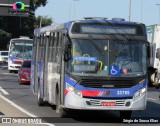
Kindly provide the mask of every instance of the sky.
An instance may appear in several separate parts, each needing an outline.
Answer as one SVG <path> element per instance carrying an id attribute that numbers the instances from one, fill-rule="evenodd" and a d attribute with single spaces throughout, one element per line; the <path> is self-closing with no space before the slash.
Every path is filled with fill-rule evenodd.
<path id="1" fill-rule="evenodd" d="M 35 11 L 36 16 L 46 16 L 51 17 L 54 21 L 56 23 L 62 23 L 66 22 L 70 20 L 81 20 L 85 18 L 83 17 L 104 17 L 109 19 L 116 18 L 124 18 L 125 20 L 129 20 L 129 15 L 130 15 L 130 20 L 133 21 L 137 22 L 141 22 L 147 25 L 160 24 L 160 5 L 160 0 L 49 0 L 46 6 L 44 7 L 40 7 Z M 131 1 L 131 9 L 129 5 L 130 1 Z M 130 14 L 129 14 L 129 10 L 131 10 Z M 159 4 L 159 5 L 155 5 L 158 4 Z"/>

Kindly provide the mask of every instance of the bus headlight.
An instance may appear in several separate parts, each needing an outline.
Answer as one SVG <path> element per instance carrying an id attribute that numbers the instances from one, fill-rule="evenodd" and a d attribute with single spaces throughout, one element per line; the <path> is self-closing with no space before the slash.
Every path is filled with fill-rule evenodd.
<path id="1" fill-rule="evenodd" d="M 79 96 L 77 97 L 82 98 L 82 93 L 78 90 L 74 88 L 74 87 L 67 83 L 66 84 L 66 89 L 72 93 L 74 95 Z"/>
<path id="2" fill-rule="evenodd" d="M 9 63 L 13 64 L 11 63 L 13 63 L 11 59 L 9 59 Z"/>
<path id="3" fill-rule="evenodd" d="M 146 88 L 143 88 L 139 90 L 134 93 L 134 98 L 133 96 L 134 100 L 135 100 L 139 98 L 140 96 L 146 92 Z"/>

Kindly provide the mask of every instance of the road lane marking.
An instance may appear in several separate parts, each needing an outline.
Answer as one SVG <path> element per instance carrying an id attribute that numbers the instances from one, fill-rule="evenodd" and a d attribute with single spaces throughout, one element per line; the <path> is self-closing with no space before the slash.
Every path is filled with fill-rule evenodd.
<path id="1" fill-rule="evenodd" d="M 17 77 L 18 73 L 0 73 L 3 75 L 16 75 Z"/>
<path id="2" fill-rule="evenodd" d="M 30 113 L 16 104 L 13 102 L 9 100 L 5 97 L 2 95 L 0 95 L 0 99 L 1 98 L 7 102 L 11 105 L 18 109 L 22 112 L 26 114 L 31 117 L 38 118 L 38 117 Z M 54 124 L 49 123 L 45 123 L 39 124 L 41 123 L 34 123 L 37 124 L 42 125 L 55 126 Z M 3 115 L 3 117 L 4 117 L 4 116 Z"/>
<path id="3" fill-rule="evenodd" d="M 8 95 L 10 94 L 6 91 L 0 86 L 0 90 L 4 95 Z"/>
<path id="4" fill-rule="evenodd" d="M 160 102 L 160 100 L 155 99 L 151 98 L 147 98 L 149 99 L 147 100 L 156 101 Z"/>

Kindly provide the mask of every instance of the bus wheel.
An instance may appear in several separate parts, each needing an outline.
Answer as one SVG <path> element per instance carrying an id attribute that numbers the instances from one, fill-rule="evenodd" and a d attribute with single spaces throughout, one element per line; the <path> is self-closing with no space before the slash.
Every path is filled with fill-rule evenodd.
<path id="1" fill-rule="evenodd" d="M 57 100 L 56 109 L 56 113 L 58 113 L 60 117 L 64 118 L 62 117 L 68 117 L 67 109 L 66 111 L 65 109 L 61 107 L 60 102 L 60 95 L 61 94 L 57 93 Z"/>
<path id="2" fill-rule="evenodd" d="M 58 109 L 59 112 L 58 113 L 61 118 L 68 117 L 68 115 L 67 110 L 66 110 L 61 107 Z M 56 112 L 58 110 L 57 109 L 58 105 L 56 108 Z"/>
<path id="3" fill-rule="evenodd" d="M 43 100 L 43 98 L 41 98 L 40 91 L 40 86 L 38 86 L 37 98 L 38 104 L 39 106 L 43 106 L 45 103 Z"/>
<path id="4" fill-rule="evenodd" d="M 159 78 L 158 75 L 159 73 L 157 71 L 151 75 L 152 85 L 156 87 L 157 86 L 159 82 Z"/>
<path id="5" fill-rule="evenodd" d="M 128 111 L 130 110 L 126 111 L 120 111 L 120 117 L 123 119 L 130 119 L 132 114 L 132 111 Z"/>

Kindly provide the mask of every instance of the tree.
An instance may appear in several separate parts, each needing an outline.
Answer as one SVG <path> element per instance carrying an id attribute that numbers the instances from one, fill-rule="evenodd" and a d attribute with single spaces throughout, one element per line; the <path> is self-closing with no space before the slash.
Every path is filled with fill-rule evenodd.
<path id="1" fill-rule="evenodd" d="M 30 6 L 29 13 L 31 17 L 33 17 L 36 9 L 41 6 L 45 6 L 48 2 L 47 0 L 30 0 Z"/>
<path id="2" fill-rule="evenodd" d="M 0 45 L 0 50 L 6 50 L 7 45 L 9 41 L 11 38 L 11 34 L 2 30 L 0 30 L 0 43 L 1 47 Z"/>
<path id="3" fill-rule="evenodd" d="M 35 28 L 38 27 L 43 27 L 49 25 L 51 25 L 53 23 L 53 19 L 47 16 L 38 16 L 37 15 L 36 20 L 34 24 Z"/>
<path id="4" fill-rule="evenodd" d="M 45 6 L 48 2 L 47 0 L 30 0 L 32 1 L 34 6 L 34 10 L 35 10 L 39 7 L 41 6 Z"/>
<path id="5" fill-rule="evenodd" d="M 19 38 L 21 36 L 27 36 L 31 38 L 33 38 L 33 34 L 35 26 L 36 18 L 34 14 L 36 9 L 41 6 L 45 6 L 47 4 L 47 0 L 30 0 L 30 7 L 29 12 L 30 16 L 28 17 L 8 17 L 6 16 L 2 17 L 1 15 L 0 20 L 0 33 L 1 31 L 0 38 L 0 42 L 1 46 L 0 49 L 5 48 L 7 49 L 6 43 L 8 43 L 11 38 Z M 44 21 L 43 20 L 44 25 L 49 24 L 52 20 L 53 19 L 49 18 L 46 17 Z"/>

